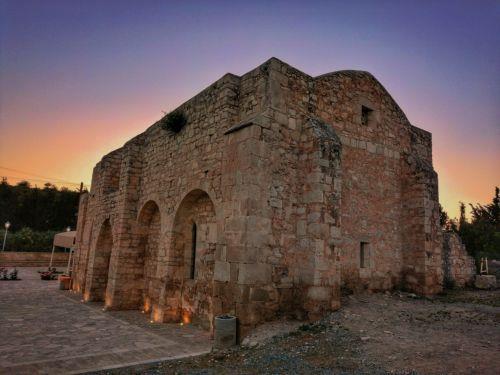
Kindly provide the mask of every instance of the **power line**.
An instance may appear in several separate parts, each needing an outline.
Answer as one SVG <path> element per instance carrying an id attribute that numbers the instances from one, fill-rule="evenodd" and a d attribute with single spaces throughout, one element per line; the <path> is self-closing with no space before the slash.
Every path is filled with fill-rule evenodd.
<path id="1" fill-rule="evenodd" d="M 23 181 L 23 180 L 36 181 L 46 183 L 52 183 L 50 180 L 33 178 L 29 177 L 22 177 L 10 176 L 0 175 L 0 177 L 3 177 L 9 179 L 13 179 Z M 66 185 L 70 185 L 79 187 L 80 185 L 80 183 L 76 184 L 78 183 L 60 182 L 55 182 L 58 184 Z M 84 186 L 85 187 L 86 187 L 85 183 Z"/>
<path id="2" fill-rule="evenodd" d="M 24 177 L 10 176 L 0 175 L 0 177 L 11 178 L 15 180 L 22 180 L 20 181 L 27 180 L 33 181 L 46 182 L 51 183 L 51 181 L 47 179 L 36 178 L 28 177 Z M 79 186 L 81 185 L 71 182 L 55 182 L 54 183 L 70 185 Z"/>
<path id="3" fill-rule="evenodd" d="M 29 175 L 56 182 L 61 183 L 63 183 L 75 185 L 80 185 L 80 183 L 73 182 L 67 181 L 57 178 L 52 178 L 44 176 L 39 175 L 34 173 L 28 172 L 6 167 L 0 166 L 0 169 L 2 169 L 23 174 Z M 30 178 L 34 181 L 35 179 Z M 15 177 L 10 177 L 13 178 L 17 178 Z"/>

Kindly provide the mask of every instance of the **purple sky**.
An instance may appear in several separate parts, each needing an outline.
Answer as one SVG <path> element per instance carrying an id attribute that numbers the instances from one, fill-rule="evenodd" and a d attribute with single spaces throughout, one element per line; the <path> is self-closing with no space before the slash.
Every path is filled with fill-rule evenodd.
<path id="1" fill-rule="evenodd" d="M 192 96 L 227 72 L 242 74 L 274 55 L 313 76 L 344 68 L 367 70 L 376 76 L 400 105 L 412 123 L 433 133 L 435 166 L 439 174 L 441 201 L 454 216 L 459 199 L 468 202 L 487 202 L 500 179 L 500 1 L 340 1 L 336 2 L 250 1 L 50 1 L 0 0 L 0 166 L 18 171 L 0 169 L 0 176 L 21 177 L 24 172 L 89 184 L 92 167 L 103 155 L 145 129 L 160 116 Z"/>

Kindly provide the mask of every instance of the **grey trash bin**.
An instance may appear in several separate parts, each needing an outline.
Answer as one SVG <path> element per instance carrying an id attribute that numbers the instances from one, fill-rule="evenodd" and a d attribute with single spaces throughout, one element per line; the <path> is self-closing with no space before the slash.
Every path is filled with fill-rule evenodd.
<path id="1" fill-rule="evenodd" d="M 222 315 L 215 317 L 214 348 L 218 349 L 222 349 L 231 347 L 237 344 L 237 319 L 235 316 L 227 315 Z"/>

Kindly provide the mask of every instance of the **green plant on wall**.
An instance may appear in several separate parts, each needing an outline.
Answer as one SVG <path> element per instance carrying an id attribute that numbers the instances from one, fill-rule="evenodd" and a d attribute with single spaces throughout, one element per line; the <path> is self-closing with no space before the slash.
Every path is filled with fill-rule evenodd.
<path id="1" fill-rule="evenodd" d="M 179 110 L 176 110 L 169 113 L 160 120 L 161 125 L 164 130 L 168 130 L 174 133 L 179 133 L 186 124 L 187 123 L 187 119 L 183 111 Z"/>

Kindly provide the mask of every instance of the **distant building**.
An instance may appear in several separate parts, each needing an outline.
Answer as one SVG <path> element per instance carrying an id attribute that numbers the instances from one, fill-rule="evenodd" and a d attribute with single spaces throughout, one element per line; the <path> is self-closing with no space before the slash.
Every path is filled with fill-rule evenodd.
<path id="1" fill-rule="evenodd" d="M 103 300 L 110 309 L 143 309 L 156 321 L 193 321 L 211 329 L 214 316 L 223 313 L 236 314 L 243 332 L 261 322 L 286 315 L 302 318 L 316 318 L 340 306 L 341 287 L 350 290 L 389 290 L 398 286 L 427 296 L 441 290 L 443 277 L 442 238 L 439 220 L 437 175 L 432 166 L 431 134 L 412 125 L 384 87 L 370 73 L 359 71 L 340 71 L 313 77 L 273 58 L 241 77 L 227 74 L 177 109 L 188 121 L 179 133 L 164 130 L 159 122 L 103 158 L 94 169 L 91 192 L 82 196 L 79 213 L 74 288 L 83 293 L 86 300 Z"/>

